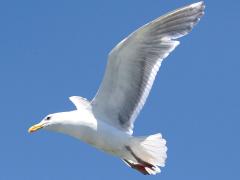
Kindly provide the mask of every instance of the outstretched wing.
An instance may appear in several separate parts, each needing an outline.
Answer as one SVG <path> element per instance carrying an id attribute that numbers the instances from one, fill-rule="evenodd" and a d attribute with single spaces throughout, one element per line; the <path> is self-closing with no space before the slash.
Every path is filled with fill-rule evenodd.
<path id="1" fill-rule="evenodd" d="M 101 85 L 95 97 L 91 103 L 93 112 L 95 116 L 118 128 L 132 135 L 133 123 L 142 108 L 148 96 L 157 73 L 162 62 L 179 43 L 178 41 L 174 40 L 188 34 L 204 13 L 204 2 L 199 2 L 176 10 L 158 18 L 138 29 L 118 44 L 110 53 L 106 71 Z"/>

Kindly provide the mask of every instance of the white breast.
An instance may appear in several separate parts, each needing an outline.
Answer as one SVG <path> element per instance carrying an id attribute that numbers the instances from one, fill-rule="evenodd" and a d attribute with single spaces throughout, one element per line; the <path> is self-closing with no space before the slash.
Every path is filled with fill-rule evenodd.
<path id="1" fill-rule="evenodd" d="M 95 116 L 88 110 L 78 110 L 72 112 L 71 116 L 68 116 L 69 119 L 60 124 L 53 129 L 51 129 L 51 130 L 63 133 L 71 136 L 81 140 L 87 143 L 92 145 L 97 148 L 108 152 L 109 153 L 114 154 L 118 154 L 118 152 L 122 150 L 127 143 L 129 139 L 131 136 L 120 130 L 110 125 L 104 121 L 95 118 Z"/>

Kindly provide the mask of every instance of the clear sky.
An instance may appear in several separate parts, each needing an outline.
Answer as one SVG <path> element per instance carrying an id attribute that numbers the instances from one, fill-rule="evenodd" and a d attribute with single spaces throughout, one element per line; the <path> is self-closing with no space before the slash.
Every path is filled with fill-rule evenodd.
<path id="1" fill-rule="evenodd" d="M 129 168 L 117 158 L 103 153 L 79 141 L 67 136 L 51 132 L 41 131 L 32 135 L 27 133 L 28 127 L 39 121 L 49 113 L 71 110 L 75 107 L 68 99 L 69 96 L 78 95 L 91 99 L 95 94 L 101 81 L 105 68 L 108 52 L 121 40 L 134 30 L 157 17 L 169 11 L 197 1 L 189 0 L 125 0 L 117 1 L 107 0 L 69 1 L 57 0 L 53 1 L 45 0 L 38 1 L 26 0 L 1 0 L 0 5 L 0 92 L 1 122 L 0 139 L 0 180 L 46 180 L 109 179 L 120 180 L 127 179 L 202 180 L 213 180 L 240 179 L 239 170 L 240 154 L 240 64 L 239 51 L 240 13 L 239 9 L 240 1 L 235 0 L 223 1 L 206 0 L 206 13 L 200 22 L 189 35 L 181 38 L 181 44 L 164 62 L 158 74 L 153 88 L 145 106 L 136 122 L 134 135 L 146 135 L 161 132 L 166 139 L 169 150 L 166 166 L 158 176 L 147 177 Z"/>

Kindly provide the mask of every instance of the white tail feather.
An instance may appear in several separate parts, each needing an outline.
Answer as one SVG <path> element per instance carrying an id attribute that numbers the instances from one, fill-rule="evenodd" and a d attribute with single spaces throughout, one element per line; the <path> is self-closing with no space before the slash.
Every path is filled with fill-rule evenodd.
<path id="1" fill-rule="evenodd" d="M 143 165 L 148 174 L 155 174 L 160 172 L 160 170 L 157 166 L 164 167 L 165 165 L 165 161 L 167 157 L 167 153 L 166 140 L 162 138 L 161 134 L 159 133 L 160 134 L 149 135 L 151 136 L 139 137 L 134 137 L 131 142 L 130 149 L 131 147 L 131 152 L 136 161 L 134 161 L 128 160 L 132 163 L 135 164 L 139 164 Z M 144 165 L 149 164 L 153 166 L 154 167 L 150 168 Z"/>

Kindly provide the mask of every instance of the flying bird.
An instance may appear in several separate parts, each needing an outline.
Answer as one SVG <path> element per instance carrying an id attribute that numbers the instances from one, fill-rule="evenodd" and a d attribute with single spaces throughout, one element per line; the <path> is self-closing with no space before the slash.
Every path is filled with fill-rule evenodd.
<path id="1" fill-rule="evenodd" d="M 108 61 L 104 77 L 96 96 L 90 101 L 84 98 L 77 96 L 73 96 L 69 98 L 76 107 L 74 111 L 56 113 L 48 115 L 39 123 L 30 127 L 28 131 L 31 133 L 40 129 L 44 129 L 63 133 L 79 139 L 97 148 L 120 158 L 130 167 L 146 175 L 156 174 L 160 172 L 160 167 L 164 167 L 167 156 L 167 150 L 166 141 L 160 133 L 148 136 L 134 137 L 133 132 L 134 123 L 139 113 L 143 107 L 151 89 L 156 75 L 162 62 L 179 44 L 177 39 L 188 34 L 197 23 L 203 15 L 205 6 L 203 1 L 183 7 L 168 13 L 152 21 L 141 27 L 132 33 L 113 48 L 108 57 Z"/>

